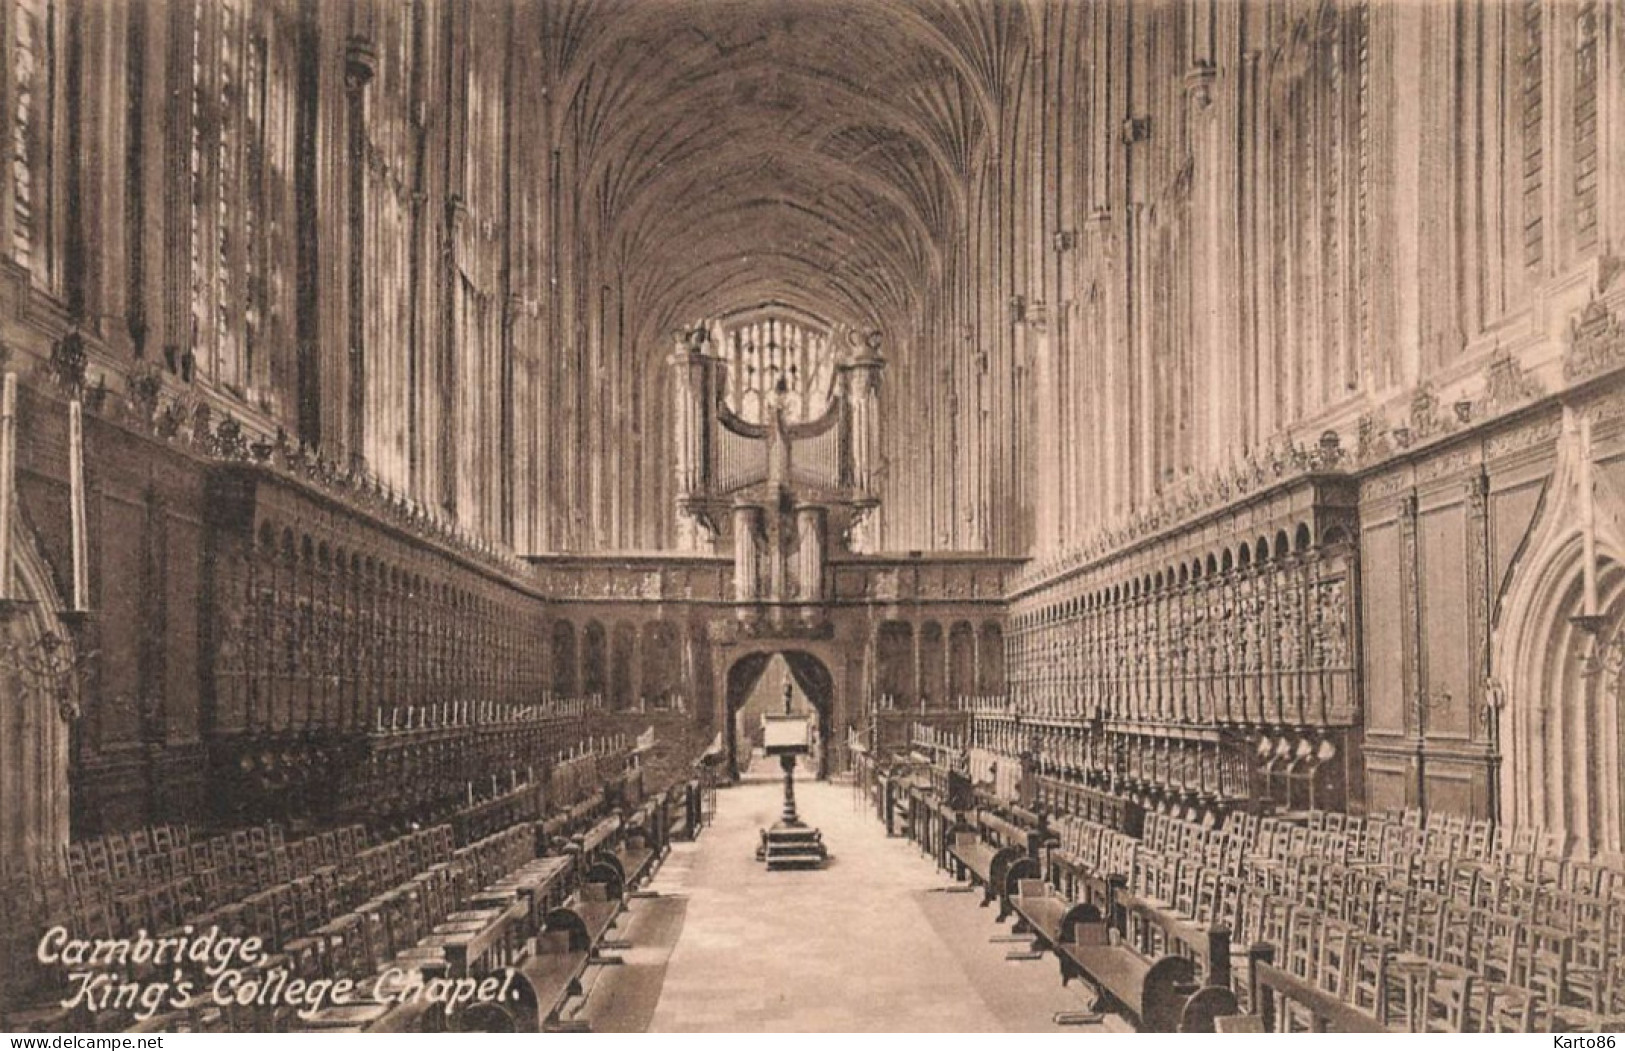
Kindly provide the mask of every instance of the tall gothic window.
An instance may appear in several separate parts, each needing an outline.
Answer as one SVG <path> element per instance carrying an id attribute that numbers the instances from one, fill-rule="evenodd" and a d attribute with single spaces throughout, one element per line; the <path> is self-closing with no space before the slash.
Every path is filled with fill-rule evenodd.
<path id="1" fill-rule="evenodd" d="M 1574 90 L 1574 186 L 1576 247 L 1583 252 L 1596 246 L 1597 235 L 1598 127 L 1598 12 L 1595 0 L 1588 0 L 1576 8 L 1576 36 Z"/>
<path id="2" fill-rule="evenodd" d="M 751 314 L 724 321 L 722 354 L 728 370 L 724 395 L 727 411 L 750 424 L 766 423 L 770 395 L 782 390 L 786 424 L 817 421 L 828 411 L 834 394 L 836 354 L 828 330 L 774 314 Z"/>
<path id="3" fill-rule="evenodd" d="M 13 94 L 12 133 L 12 258 L 31 272 L 36 286 L 56 288 L 56 260 L 50 235 L 50 191 L 53 169 L 53 101 L 56 97 L 54 40 L 56 11 L 52 0 L 16 0 L 11 4 L 10 61 Z"/>
<path id="4" fill-rule="evenodd" d="M 265 357 L 268 292 L 265 203 L 270 121 L 270 81 L 264 0 L 195 0 L 191 53 L 192 95 L 189 162 L 192 349 L 200 375 L 239 397 L 253 401 L 269 381 L 269 364 Z"/>

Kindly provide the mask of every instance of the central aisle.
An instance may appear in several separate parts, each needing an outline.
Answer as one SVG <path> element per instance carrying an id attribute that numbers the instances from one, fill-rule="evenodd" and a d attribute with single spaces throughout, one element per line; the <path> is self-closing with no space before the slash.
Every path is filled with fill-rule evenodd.
<path id="1" fill-rule="evenodd" d="M 753 858 L 759 830 L 777 818 L 783 791 L 778 783 L 747 784 L 719 791 L 716 821 L 696 842 L 677 845 L 649 889 L 687 900 L 681 933 L 665 964 L 664 983 L 648 1029 L 658 1031 L 1053 1031 L 1056 1011 L 1080 1011 L 1085 1005 L 1079 986 L 1062 989 L 1055 959 L 1010 961 L 1005 954 L 1028 947 L 993 922 L 994 910 L 978 908 L 979 895 L 946 891 L 953 882 L 905 840 L 888 839 L 872 812 L 856 809 L 850 786 L 797 782 L 797 797 L 803 819 L 821 828 L 832 856 L 825 870 L 770 872 Z"/>

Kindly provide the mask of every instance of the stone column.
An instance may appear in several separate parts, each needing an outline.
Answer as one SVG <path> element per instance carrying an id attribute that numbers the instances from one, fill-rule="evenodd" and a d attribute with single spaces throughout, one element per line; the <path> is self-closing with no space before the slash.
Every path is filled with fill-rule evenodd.
<path id="1" fill-rule="evenodd" d="M 766 512 L 770 517 L 765 523 L 765 533 L 769 558 L 768 571 L 767 599 L 775 604 L 782 603 L 789 598 L 787 584 L 788 569 L 786 548 L 788 540 L 786 536 L 788 520 L 774 508 Z"/>
<path id="2" fill-rule="evenodd" d="M 879 354 L 879 334 L 872 333 L 864 338 L 852 357 L 845 365 L 847 397 L 850 411 L 848 442 L 851 485 L 856 492 L 864 496 L 875 496 L 875 471 L 880 452 L 878 400 L 880 371 L 885 365 Z"/>
<path id="3" fill-rule="evenodd" d="M 825 509 L 818 506 L 808 505 L 796 508 L 796 516 L 799 539 L 798 558 L 799 600 L 808 603 L 816 603 L 822 599 L 822 578 L 824 567 L 824 525 Z"/>
<path id="4" fill-rule="evenodd" d="M 1066 471 L 1061 457 L 1064 444 L 1059 431 L 1057 373 L 1052 355 L 1045 304 L 1039 300 L 1027 306 L 1027 321 L 1036 376 L 1035 388 L 1037 413 L 1034 453 L 1037 463 L 1038 490 L 1033 494 L 1037 518 L 1037 549 L 1040 553 L 1056 551 L 1060 545 L 1061 516 L 1058 504 L 1060 479 Z"/>
<path id="5" fill-rule="evenodd" d="M 758 587 L 755 542 L 760 509 L 750 504 L 736 504 L 733 510 L 735 562 L 734 569 L 735 601 L 741 603 L 755 603 L 758 598 Z"/>
<path id="6" fill-rule="evenodd" d="M 707 361 L 704 352 L 708 344 L 709 337 L 705 329 L 697 326 L 680 341 L 669 361 L 672 366 L 673 386 L 673 417 L 676 439 L 678 494 L 680 498 L 696 494 L 703 490 L 707 474 L 704 456 L 705 400 Z"/>
<path id="7" fill-rule="evenodd" d="M 631 665 L 629 676 L 629 707 L 641 709 L 645 687 L 644 681 L 644 641 L 649 625 L 645 623 L 636 626 L 633 631 L 631 653 Z"/>
<path id="8" fill-rule="evenodd" d="M 367 369 L 365 347 L 366 298 L 366 147 L 366 89 L 374 75 L 377 54 L 369 40 L 358 36 L 350 38 L 345 53 L 346 117 L 348 178 L 346 223 L 348 228 L 348 363 L 345 412 L 347 457 L 352 467 L 365 467 Z"/>

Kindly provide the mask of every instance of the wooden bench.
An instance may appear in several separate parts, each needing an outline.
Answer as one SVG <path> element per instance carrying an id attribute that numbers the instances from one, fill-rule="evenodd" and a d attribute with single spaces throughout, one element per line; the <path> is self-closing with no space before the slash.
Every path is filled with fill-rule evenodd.
<path id="1" fill-rule="evenodd" d="M 606 856 L 614 859 L 620 870 L 622 886 L 625 891 L 630 891 L 648 875 L 655 859 L 655 851 L 646 845 L 643 836 L 629 836 Z"/>
<path id="2" fill-rule="evenodd" d="M 549 932 L 564 931 L 569 932 L 571 948 L 594 952 L 621 911 L 622 901 L 610 894 L 612 887 L 590 880 L 580 887 L 571 902 L 550 912 L 546 917 L 545 930 Z"/>
<path id="3" fill-rule="evenodd" d="M 1036 858 L 1045 836 L 1038 816 L 1024 813 L 1020 815 L 1028 824 L 1017 823 L 994 811 L 984 808 L 977 812 L 977 822 L 985 836 L 1004 847 L 1015 847 L 1027 856 Z"/>
<path id="4" fill-rule="evenodd" d="M 1110 905 L 1104 915 L 1093 905 L 1083 905 L 1063 919 L 1057 949 L 1063 960 L 1063 980 L 1079 976 L 1099 992 L 1093 1010 L 1111 1010 L 1131 1017 L 1141 1032 L 1213 1032 L 1215 1018 L 1239 1013 L 1239 1005 L 1229 985 L 1229 932 L 1223 927 L 1202 931 L 1172 923 L 1162 928 L 1170 937 L 1169 950 L 1154 956 L 1145 955 L 1126 939 L 1129 913 L 1138 909 L 1142 920 L 1155 919 L 1145 914 L 1148 907 L 1134 901 L 1123 892 L 1123 877 L 1109 876 Z M 1195 956 L 1207 962 L 1206 976 L 1200 978 Z"/>
<path id="5" fill-rule="evenodd" d="M 569 997 L 581 992 L 580 980 L 589 962 L 590 954 L 588 947 L 579 945 L 574 929 L 559 929 L 546 932 L 537 939 L 537 952 L 521 962 L 518 971 L 520 982 L 516 983 L 518 997 L 512 1009 L 513 1032 L 540 1032 L 546 1029 Z"/>
<path id="6" fill-rule="evenodd" d="M 950 865 L 949 853 L 953 842 L 953 832 L 961 824 L 959 811 L 939 796 L 928 795 L 921 798 L 921 817 L 925 839 L 921 844 L 933 857 L 939 866 L 946 868 Z"/>
<path id="7" fill-rule="evenodd" d="M 691 781 L 672 786 L 667 792 L 665 844 L 680 839 L 693 839 L 697 834 L 700 817 L 700 787 L 698 781 Z"/>
<path id="8" fill-rule="evenodd" d="M 974 884 L 983 888 L 982 907 L 993 903 L 1002 887 L 1004 874 L 1014 861 L 1024 856 L 1016 848 L 1000 848 L 984 841 L 977 832 L 960 829 L 954 832 L 948 855 L 956 864 L 955 878 L 968 879 Z"/>
<path id="9" fill-rule="evenodd" d="M 1228 988 L 1232 986 L 1230 933 L 1227 927 L 1203 925 L 1171 912 L 1159 903 L 1145 901 L 1121 890 L 1116 899 L 1123 923 L 1120 929 L 1133 948 L 1147 956 L 1165 952 L 1185 956 L 1197 964 L 1208 985 Z"/>
<path id="10" fill-rule="evenodd" d="M 519 975 L 524 981 L 521 1013 L 529 1013 L 538 1032 L 551 1023 L 566 1000 L 581 991 L 581 978 L 620 911 L 620 901 L 607 898 L 603 885 L 590 882 L 583 885 L 569 904 L 551 911 L 546 917 L 544 930 L 537 940 L 537 952 L 520 964 Z"/>
<path id="11" fill-rule="evenodd" d="M 572 950 L 571 945 L 585 929 L 588 937 L 600 938 L 607 925 L 589 910 L 580 927 L 561 921 L 558 906 L 575 873 L 573 856 L 535 858 L 471 897 L 466 910 L 453 914 L 419 945 L 420 951 L 439 951 L 439 963 L 427 958 L 417 961 L 417 970 L 451 978 L 482 977 L 511 966 L 523 979 L 524 993 L 511 1003 L 472 1003 L 446 1022 L 462 1032 L 539 1031 L 567 997 L 590 956 L 590 949 Z M 417 1031 L 427 1019 L 408 1001 L 366 1026 L 369 1032 Z M 562 928 L 550 935 L 543 926 L 549 917 Z M 537 960 L 538 952 L 526 952 L 532 946 L 551 954 L 548 959 Z"/>
<path id="12" fill-rule="evenodd" d="M 543 916 L 562 900 L 563 892 L 569 890 L 569 883 L 574 872 L 573 857 L 549 856 L 532 860 L 475 895 L 470 902 L 476 906 L 487 902 L 509 900 L 517 897 L 528 901 L 534 915 Z"/>
<path id="13" fill-rule="evenodd" d="M 1273 964 L 1271 947 L 1262 947 L 1249 962 L 1251 989 L 1262 1031 L 1275 1032 L 1288 1015 L 1287 1004 L 1293 1005 L 1292 1015 L 1306 1014 L 1311 1020 L 1310 1031 L 1352 1033 L 1383 1033 L 1404 1031 L 1382 1024 L 1377 1017 L 1318 987 L 1294 976 Z"/>
<path id="14" fill-rule="evenodd" d="M 1016 931 L 1034 935 L 1034 950 L 1054 952 L 1060 962 L 1062 982 L 1065 986 L 1077 974 L 1062 951 L 1063 945 L 1073 943 L 1078 925 L 1104 922 L 1101 911 L 1091 904 L 1069 902 L 1040 879 L 1027 878 L 1019 881 L 1012 899 L 1012 908 L 1018 919 Z"/>
<path id="15" fill-rule="evenodd" d="M 444 954 L 448 977 L 461 978 L 487 972 L 510 963 L 509 957 L 516 956 L 515 936 L 523 935 L 525 925 L 530 917 L 530 902 L 516 898 L 508 906 L 478 910 L 478 918 L 458 920 L 437 926 L 434 933 L 426 942 L 438 945 Z"/>
<path id="16" fill-rule="evenodd" d="M 621 829 L 622 823 L 618 816 L 612 815 L 602 819 L 575 838 L 584 857 L 590 858 L 602 850 L 605 846 Z"/>
<path id="17" fill-rule="evenodd" d="M 946 856 L 953 865 L 956 878 L 967 879 L 983 888 L 983 906 L 998 900 L 1000 906 L 998 920 L 1003 921 L 1012 911 L 1011 901 L 1020 880 L 1042 877 L 1038 861 L 1046 838 L 1041 829 L 1024 827 L 988 810 L 977 811 L 974 828 L 962 823 L 953 828 Z"/>

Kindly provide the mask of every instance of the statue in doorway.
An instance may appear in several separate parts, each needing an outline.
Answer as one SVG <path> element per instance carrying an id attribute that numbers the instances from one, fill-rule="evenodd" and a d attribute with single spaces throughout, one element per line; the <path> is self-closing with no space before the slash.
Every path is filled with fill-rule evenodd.
<path id="1" fill-rule="evenodd" d="M 786 682 L 783 688 L 784 715 L 788 715 L 792 714 L 793 687 L 790 683 Z"/>

